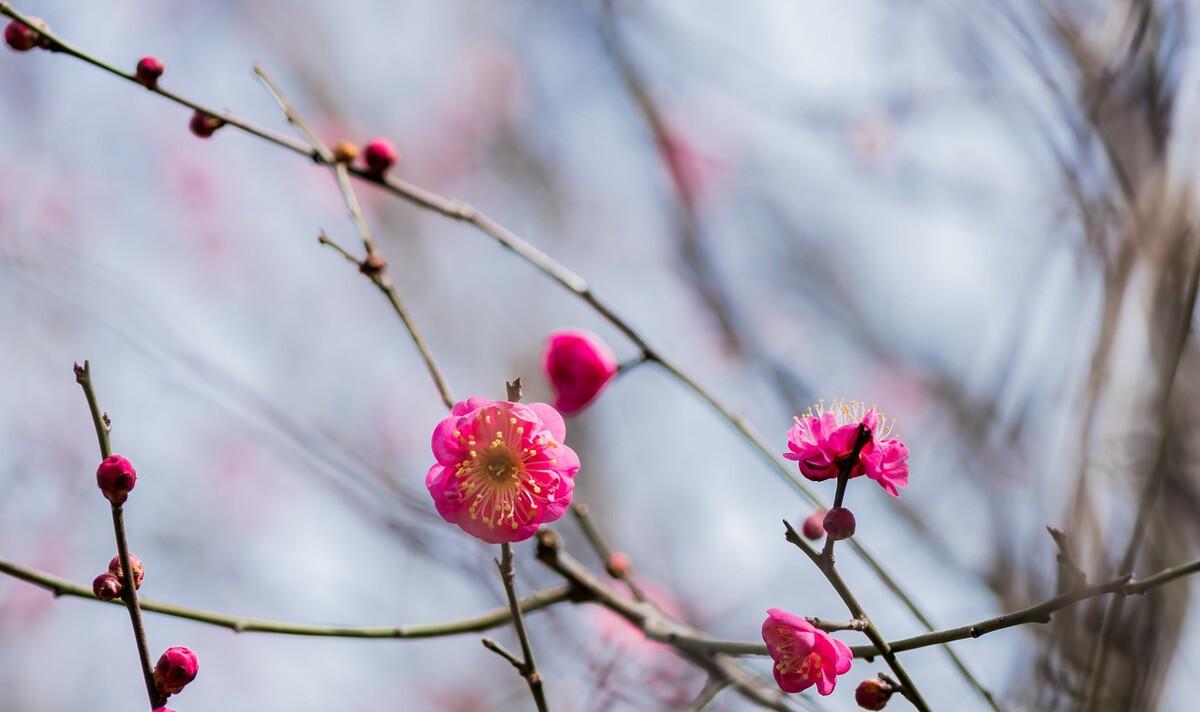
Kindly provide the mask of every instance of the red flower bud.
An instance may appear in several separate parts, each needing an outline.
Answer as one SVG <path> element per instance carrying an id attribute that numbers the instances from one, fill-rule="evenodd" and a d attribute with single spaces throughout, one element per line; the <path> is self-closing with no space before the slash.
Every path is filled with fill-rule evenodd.
<path id="1" fill-rule="evenodd" d="M 884 709 L 895 689 L 892 685 L 880 679 L 870 678 L 860 682 L 855 691 L 855 699 L 858 705 L 865 709 L 875 711 Z"/>
<path id="2" fill-rule="evenodd" d="M 135 584 L 135 590 L 140 589 L 144 578 L 144 567 L 142 563 L 132 552 L 129 556 Z M 108 572 L 119 579 L 123 579 L 123 573 L 119 555 L 113 557 L 108 566 Z"/>
<path id="3" fill-rule="evenodd" d="M 814 541 L 824 537 L 824 520 L 826 513 L 825 509 L 818 508 L 811 513 L 804 521 L 802 527 L 802 533 L 805 538 Z"/>
<path id="4" fill-rule="evenodd" d="M 15 20 L 11 20 L 5 28 L 4 33 L 5 42 L 11 49 L 21 52 L 28 51 L 39 44 L 40 34 L 35 30 Z M 41 21 L 35 18 L 29 18 L 36 24 L 41 24 Z"/>
<path id="5" fill-rule="evenodd" d="M 135 487 L 137 476 L 132 464 L 125 458 L 119 455 L 111 455 L 100 464 L 97 471 L 97 483 L 105 497 L 114 505 L 121 505 L 126 501 L 128 494 Z"/>
<path id="6" fill-rule="evenodd" d="M 392 142 L 382 138 L 376 138 L 366 145 L 363 151 L 363 160 L 368 171 L 373 174 L 381 176 L 397 161 L 397 154 Z"/>
<path id="7" fill-rule="evenodd" d="M 825 532 L 835 541 L 849 538 L 854 534 L 856 527 L 855 517 L 851 511 L 843 507 L 837 507 L 830 510 L 825 516 L 823 524 Z"/>
<path id="8" fill-rule="evenodd" d="M 627 555 L 621 552 L 611 552 L 605 564 L 606 570 L 610 576 L 620 579 L 626 575 L 631 569 L 631 560 Z"/>
<path id="9" fill-rule="evenodd" d="M 145 56 L 139 60 L 136 70 L 135 77 L 138 82 L 149 88 L 155 88 L 158 80 L 164 72 L 164 65 L 162 61 L 156 57 L 152 56 Z"/>
<path id="10" fill-rule="evenodd" d="M 93 580 L 93 593 L 98 599 L 106 601 L 112 600 L 116 598 L 121 594 L 123 587 L 118 577 L 110 573 L 102 573 Z"/>
<path id="11" fill-rule="evenodd" d="M 189 127 L 193 134 L 201 138 L 208 138 L 212 136 L 215 131 L 223 126 L 225 122 L 221 119 L 196 109 L 190 121 Z"/>
<path id="12" fill-rule="evenodd" d="M 168 648 L 159 659 L 155 667 L 155 682 L 160 692 L 164 695 L 177 694 L 196 677 L 198 670 L 198 660 L 196 656 L 190 649 L 180 646 Z"/>
<path id="13" fill-rule="evenodd" d="M 169 708 L 164 706 L 164 707 L 155 708 L 152 712 L 174 712 L 176 711 L 171 708 Z"/>

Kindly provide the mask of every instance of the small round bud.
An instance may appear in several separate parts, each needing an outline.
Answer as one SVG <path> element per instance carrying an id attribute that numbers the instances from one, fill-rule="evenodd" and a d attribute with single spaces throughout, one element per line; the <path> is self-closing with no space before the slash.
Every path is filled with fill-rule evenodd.
<path id="1" fill-rule="evenodd" d="M 139 60 L 136 69 L 135 77 L 137 81 L 147 87 L 152 89 L 156 87 L 158 78 L 162 76 L 165 68 L 163 63 L 159 58 L 152 56 L 145 56 Z"/>
<path id="2" fill-rule="evenodd" d="M 190 121 L 189 127 L 193 134 L 201 138 L 208 138 L 212 136 L 215 131 L 223 126 L 225 122 L 219 118 L 196 109 Z"/>
<path id="3" fill-rule="evenodd" d="M 198 670 L 198 660 L 196 656 L 190 649 L 180 646 L 170 648 L 164 652 L 157 662 L 154 673 L 156 685 L 163 695 L 177 694 L 196 677 Z"/>
<path id="4" fill-rule="evenodd" d="M 824 516 L 823 527 L 830 538 L 836 541 L 850 538 L 855 532 L 856 526 L 855 517 L 851 511 L 843 507 L 835 507 Z"/>
<path id="5" fill-rule="evenodd" d="M 135 590 L 139 590 L 144 579 L 144 566 L 138 557 L 130 553 L 129 557 L 135 585 Z M 113 557 L 108 566 L 108 572 L 119 579 L 123 579 L 123 573 L 119 555 Z"/>
<path id="6" fill-rule="evenodd" d="M 804 521 L 802 527 L 802 533 L 805 538 L 814 541 L 824 537 L 824 520 L 826 513 L 825 509 L 818 508 L 811 513 Z"/>
<path id="7" fill-rule="evenodd" d="M 631 568 L 631 560 L 627 555 L 621 552 L 611 552 L 605 563 L 605 567 L 608 574 L 614 578 L 619 579 L 627 575 Z"/>
<path id="8" fill-rule="evenodd" d="M 366 275 L 371 276 L 378 274 L 387 268 L 387 263 L 385 259 L 377 253 L 373 252 L 360 264 L 360 272 Z"/>
<path id="9" fill-rule="evenodd" d="M 123 587 L 118 577 L 106 572 L 101 574 L 94 579 L 93 584 L 93 592 L 96 597 L 101 600 L 107 601 L 115 599 L 121 594 Z"/>
<path id="10" fill-rule="evenodd" d="M 119 455 L 111 455 L 100 464 L 97 471 L 97 484 L 106 498 L 114 505 L 121 505 L 126 501 L 128 494 L 135 486 L 137 478 L 136 472 L 129 460 Z"/>
<path id="11" fill-rule="evenodd" d="M 335 162 L 347 164 L 348 165 L 353 163 L 359 155 L 358 147 L 352 142 L 348 140 L 344 140 L 337 143 L 333 149 L 333 153 Z"/>
<path id="12" fill-rule="evenodd" d="M 870 678 L 860 682 L 855 691 L 855 700 L 860 707 L 869 710 L 876 711 L 884 709 L 895 689 L 892 685 L 878 678 Z"/>
<path id="13" fill-rule="evenodd" d="M 41 37 L 37 31 L 15 20 L 11 20 L 5 28 L 4 37 L 6 44 L 15 51 L 22 52 L 27 51 L 39 45 Z M 41 21 L 35 18 L 29 18 L 35 24 L 42 25 Z"/>
<path id="14" fill-rule="evenodd" d="M 382 175 L 394 164 L 397 158 L 396 150 L 391 142 L 382 138 L 376 138 L 366 145 L 363 152 L 363 160 L 368 171 L 377 175 Z"/>
<path id="15" fill-rule="evenodd" d="M 164 707 L 155 708 L 152 712 L 174 712 L 176 711 L 171 708 L 169 708 L 164 706 Z"/>

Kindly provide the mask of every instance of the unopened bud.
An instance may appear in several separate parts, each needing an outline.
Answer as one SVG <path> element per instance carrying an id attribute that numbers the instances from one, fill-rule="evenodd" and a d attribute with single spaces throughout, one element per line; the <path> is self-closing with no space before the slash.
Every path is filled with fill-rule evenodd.
<path id="1" fill-rule="evenodd" d="M 835 507 L 824 516 L 823 527 L 830 538 L 836 541 L 849 538 L 855 533 L 856 525 L 855 517 L 851 511 L 843 507 Z"/>

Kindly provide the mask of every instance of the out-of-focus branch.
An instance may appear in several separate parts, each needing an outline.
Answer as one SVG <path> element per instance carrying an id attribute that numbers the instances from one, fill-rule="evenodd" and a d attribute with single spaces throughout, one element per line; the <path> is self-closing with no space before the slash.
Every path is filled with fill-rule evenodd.
<path id="1" fill-rule="evenodd" d="M 570 507 L 572 512 L 589 542 L 611 575 L 618 579 L 627 586 L 636 600 L 643 602 L 648 600 L 641 588 L 634 580 L 629 570 L 613 570 L 609 565 L 612 551 L 592 520 L 590 514 L 590 510 L 585 504 L 575 503 Z"/>
<path id="2" fill-rule="evenodd" d="M 130 557 L 123 516 L 123 504 L 111 503 L 111 515 L 124 584 L 120 597 L 128 611 L 151 710 L 165 705 L 165 698 L 156 686 L 145 629 L 142 620 Z M 74 364 L 74 374 L 85 395 L 99 442 L 99 447 L 102 461 L 112 455 L 109 432 L 110 422 L 106 414 L 100 411 L 91 378 L 90 364 L 86 359 L 83 365 Z"/>

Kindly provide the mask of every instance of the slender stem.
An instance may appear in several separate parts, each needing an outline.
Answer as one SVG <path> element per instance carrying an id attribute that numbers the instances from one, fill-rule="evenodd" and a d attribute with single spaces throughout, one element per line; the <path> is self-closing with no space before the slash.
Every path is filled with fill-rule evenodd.
<path id="1" fill-rule="evenodd" d="M 442 623 L 400 626 L 355 627 L 315 625 L 236 616 L 175 605 L 143 598 L 139 600 L 140 610 L 228 629 L 236 633 L 264 633 L 296 636 L 368 639 L 419 639 L 451 636 L 478 632 L 503 626 L 511 623 L 511 610 L 507 605 L 471 618 Z M 45 573 L 0 560 L 0 572 L 49 591 L 56 597 L 65 596 L 97 601 L 91 589 Z M 559 584 L 520 598 L 520 609 L 527 615 L 564 602 L 571 602 L 575 594 L 570 584 Z M 114 605 L 124 605 L 120 600 L 104 602 Z"/>
<path id="2" fill-rule="evenodd" d="M 122 505 L 112 504 L 111 511 L 113 526 L 124 582 L 121 597 L 128 611 L 151 709 L 165 705 L 165 697 L 158 691 L 155 681 L 145 629 L 142 621 L 130 558 L 124 522 Z M 90 364 L 86 359 L 82 367 L 75 363 L 74 370 L 77 382 L 81 387 L 88 403 L 97 435 L 102 461 L 112 455 L 108 421 L 98 406 L 91 378 Z"/>
<path id="3" fill-rule="evenodd" d="M 501 558 L 496 561 L 509 602 L 511 617 L 519 639 L 523 657 L 517 669 L 526 681 L 539 712 L 550 712 L 545 697 L 542 679 L 536 668 L 536 664 L 516 592 L 514 560 L 511 545 L 505 541 L 501 546 Z"/>
<path id="4" fill-rule="evenodd" d="M 836 568 L 831 549 L 828 542 L 824 551 L 819 553 L 808 544 L 785 520 L 786 539 L 797 546 L 822 572 L 838 594 L 854 618 L 864 622 L 863 632 L 900 681 L 902 694 L 921 712 L 929 712 L 929 706 L 886 640 L 873 623 Z M 849 471 L 844 465 L 842 471 Z M 856 450 L 860 449 L 862 445 L 857 445 Z M 864 439 L 860 436 L 859 443 Z"/>
<path id="5" fill-rule="evenodd" d="M 331 167 L 335 180 L 352 221 L 362 241 L 367 257 L 364 261 L 357 260 L 347 251 L 322 234 L 320 241 L 335 248 L 340 254 L 358 265 L 360 270 L 386 297 L 416 346 L 443 403 L 448 408 L 453 408 L 454 400 L 448 385 L 427 344 L 391 281 L 386 261 L 377 257 L 378 250 L 349 177 L 351 169 L 344 163 L 335 161 L 332 153 L 299 114 L 286 96 L 261 66 L 255 65 L 254 72 L 284 113 L 289 123 L 296 127 L 311 147 L 313 159 Z"/>
<path id="6" fill-rule="evenodd" d="M 710 406 L 772 469 L 779 478 L 816 507 L 826 507 L 825 502 L 778 460 L 775 453 L 745 419 L 737 415 L 680 368 L 650 347 L 644 337 L 593 293 L 584 279 L 496 221 L 469 204 L 443 196 L 394 176 L 373 174 L 359 168 L 347 167 L 346 171 L 357 179 L 373 184 L 418 207 L 471 226 L 516 255 L 581 300 L 628 338 L 642 353 L 644 361 L 657 363 L 673 378 Z M 212 109 L 156 86 L 148 90 L 170 101 L 218 117 L 226 124 L 320 164 L 329 162 L 312 146 L 260 127 L 233 115 Z M 907 592 L 857 540 L 851 538 L 850 545 L 879 580 L 927 630 L 935 630 L 933 623 Z M 388 281 L 375 279 L 377 287 L 383 290 L 414 339 L 447 407 L 452 407 L 453 400 L 438 369 L 423 342 L 415 336 L 411 320 Z M 66 43 L 49 30 L 34 27 L 59 51 L 140 86 L 134 75 L 116 68 Z M 957 655 L 948 647 L 943 650 L 959 672 L 998 709 L 994 701 Z M 32 23 L 6 2 L 0 2 L 0 13 L 30 27 Z"/>
<path id="7" fill-rule="evenodd" d="M 606 567 L 612 552 L 610 548 L 596 527 L 590 516 L 590 511 L 586 504 L 577 503 L 572 505 L 571 510 L 590 544 Z M 627 586 L 636 600 L 643 602 L 647 599 L 642 589 L 636 584 L 629 571 L 620 571 L 614 576 Z"/>
<path id="8" fill-rule="evenodd" d="M 842 508 L 847 488 L 849 476 L 859 460 L 862 450 L 871 438 L 871 431 L 864 425 L 860 424 L 854 446 L 849 456 L 844 459 L 840 465 L 837 480 L 833 508 Z M 832 536 L 827 536 L 820 557 L 830 565 L 833 565 L 833 555 L 835 540 Z"/>

